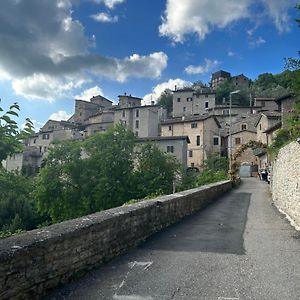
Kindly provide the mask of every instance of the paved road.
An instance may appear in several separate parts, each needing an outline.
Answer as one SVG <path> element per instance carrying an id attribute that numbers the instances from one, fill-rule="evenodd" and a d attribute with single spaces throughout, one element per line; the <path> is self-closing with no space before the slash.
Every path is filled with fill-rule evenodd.
<path id="1" fill-rule="evenodd" d="M 249 299 L 300 299 L 300 234 L 296 232 L 271 204 L 268 186 L 265 182 L 260 182 L 255 177 L 244 181 L 238 189 L 224 197 L 203 211 L 192 216 L 152 237 L 140 246 L 99 269 L 92 272 L 82 279 L 52 293 L 46 299 L 104 299 L 127 300 L 165 300 L 174 299 L 178 300 Z"/>

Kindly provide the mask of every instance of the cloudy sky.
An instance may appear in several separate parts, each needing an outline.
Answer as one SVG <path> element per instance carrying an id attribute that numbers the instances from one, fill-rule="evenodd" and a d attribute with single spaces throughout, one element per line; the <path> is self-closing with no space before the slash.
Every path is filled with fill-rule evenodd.
<path id="1" fill-rule="evenodd" d="M 284 69 L 284 57 L 296 56 L 299 46 L 300 31 L 295 21 L 297 14 L 294 8 L 296 0 L 118 0 L 0 0 L 0 91 L 1 105 L 5 107 L 16 101 L 21 105 L 21 121 L 29 116 L 38 127 L 48 119 L 66 119 L 74 112 L 74 98 L 88 99 L 94 95 L 100 94 L 116 102 L 118 95 L 126 92 L 145 99 L 145 101 L 155 100 L 164 89 L 185 85 L 198 80 L 208 82 L 212 72 L 222 69 L 235 74 L 244 74 L 254 80 L 258 74 L 265 72 L 279 73 Z"/>

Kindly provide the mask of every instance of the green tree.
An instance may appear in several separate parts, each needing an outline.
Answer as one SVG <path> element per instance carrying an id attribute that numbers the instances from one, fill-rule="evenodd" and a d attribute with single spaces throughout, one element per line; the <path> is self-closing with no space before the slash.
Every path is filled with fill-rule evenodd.
<path id="1" fill-rule="evenodd" d="M 136 193 L 134 197 L 136 199 L 140 199 L 152 194 L 167 194 L 172 193 L 173 187 L 173 183 L 177 177 L 179 177 L 181 173 L 181 168 L 180 164 L 174 157 L 163 152 L 155 145 L 151 144 L 145 144 L 139 149 L 137 157 L 136 168 L 134 173 L 135 181 Z"/>
<path id="2" fill-rule="evenodd" d="M 13 154 L 22 150 L 22 146 L 21 141 L 30 135 L 33 131 L 33 123 L 28 119 L 26 119 L 25 126 L 23 130 L 19 130 L 17 123 L 13 118 L 19 116 L 18 113 L 20 109 L 18 104 L 14 102 L 14 104 L 10 106 L 8 110 L 0 115 L 0 161 L 5 160 L 8 156 Z M 3 110 L 0 106 L 0 112 L 3 112 Z M 0 169 L 2 166 L 0 162 Z"/>
<path id="3" fill-rule="evenodd" d="M 222 157 L 217 153 L 216 153 L 208 156 L 204 163 L 204 169 L 206 170 L 210 170 L 215 172 L 219 171 L 223 171 L 226 173 L 228 172 L 229 166 L 229 162 L 227 158 L 228 157 Z"/>
<path id="4" fill-rule="evenodd" d="M 114 128 L 106 132 L 97 134 L 82 142 L 78 141 L 66 141 L 55 144 L 53 148 L 49 150 L 49 154 L 45 166 L 38 175 L 37 184 L 35 195 L 39 210 L 43 213 L 48 213 L 54 222 L 58 222 L 121 205 L 132 198 L 132 187 L 133 151 L 135 138 L 133 133 L 119 124 Z"/>
<path id="5" fill-rule="evenodd" d="M 31 193 L 34 188 L 34 178 L 24 176 L 17 172 L 9 172 L 1 169 L 0 174 L 0 188 L 1 192 L 0 199 L 0 231 L 6 231 L 13 233 L 18 230 L 28 230 L 36 228 L 36 226 L 46 220 L 47 218 L 38 214 L 36 205 L 31 196 Z"/>
<path id="6" fill-rule="evenodd" d="M 160 105 L 167 110 L 167 113 L 170 114 L 172 112 L 173 108 L 173 95 L 171 90 L 170 89 L 166 89 L 160 96 L 158 100 L 157 104 Z"/>
<path id="7" fill-rule="evenodd" d="M 81 142 L 77 141 L 64 141 L 53 145 L 49 150 L 48 156 L 44 168 L 42 168 L 37 178 L 37 183 L 34 195 L 40 212 L 49 214 L 54 222 L 58 222 L 66 219 L 75 218 L 90 212 L 87 196 L 87 191 L 83 190 L 86 184 L 89 180 L 86 175 L 86 166 L 85 162 L 81 157 Z"/>
<path id="8" fill-rule="evenodd" d="M 119 123 L 112 129 L 104 133 L 101 133 L 90 138 L 85 142 L 84 149 L 88 156 L 87 161 L 87 165 L 88 169 L 93 171 L 90 177 L 90 188 L 92 208 L 97 211 L 121 205 L 133 198 L 132 174 L 134 165 L 134 153 L 135 137 L 132 131 L 131 131 Z"/>

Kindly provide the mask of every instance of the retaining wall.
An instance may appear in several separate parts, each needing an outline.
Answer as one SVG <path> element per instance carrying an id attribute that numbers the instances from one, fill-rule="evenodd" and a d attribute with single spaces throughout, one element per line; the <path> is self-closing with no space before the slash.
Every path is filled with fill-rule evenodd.
<path id="1" fill-rule="evenodd" d="M 292 142 L 286 146 L 281 149 L 276 160 L 273 164 L 273 168 L 272 173 L 273 173 L 272 182 L 272 193 L 273 201 L 276 207 L 287 215 L 290 220 L 294 223 L 293 225 L 300 228 L 300 144 L 297 142 Z"/>
<path id="2" fill-rule="evenodd" d="M 67 221 L 40 229 L 35 230 L 19 235 L 0 240 L 0 299 L 37 299 L 47 291 L 76 277 L 80 276 L 84 272 L 119 255 L 161 229 L 170 225 L 202 208 L 230 189 L 232 185 L 230 181 L 223 182 L 170 195 L 161 197 L 131 205 L 115 208 L 76 219 Z"/>

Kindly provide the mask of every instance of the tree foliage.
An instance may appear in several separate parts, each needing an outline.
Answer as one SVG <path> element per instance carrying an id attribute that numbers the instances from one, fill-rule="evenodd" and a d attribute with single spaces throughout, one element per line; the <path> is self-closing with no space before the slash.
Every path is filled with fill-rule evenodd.
<path id="1" fill-rule="evenodd" d="M 133 133 L 121 125 L 118 125 L 107 132 L 96 134 L 83 142 L 77 141 L 67 141 L 58 143 L 51 148 L 45 166 L 41 171 L 38 177 L 38 182 L 35 196 L 40 211 L 49 213 L 53 221 L 57 222 L 117 206 L 121 205 L 131 198 L 131 193 L 130 186 L 133 167 L 133 157 L 134 137 Z"/>
<path id="2" fill-rule="evenodd" d="M 22 149 L 22 145 L 20 141 L 25 138 L 33 132 L 33 123 L 28 119 L 26 119 L 25 126 L 23 130 L 19 130 L 17 123 L 14 118 L 19 116 L 19 111 L 20 109 L 18 103 L 13 103 L 6 112 L 3 113 L 3 110 L 0 106 L 0 113 L 2 113 L 0 116 L 0 162 L 5 159 L 10 155 L 12 155 Z M 1 163 L 0 166 L 1 169 Z"/>
<path id="3" fill-rule="evenodd" d="M 136 193 L 135 198 L 143 198 L 150 194 L 154 194 L 159 192 L 162 194 L 168 194 L 172 192 L 173 186 L 173 182 L 175 181 L 176 177 L 180 175 L 180 164 L 174 157 L 167 154 L 161 151 L 156 145 L 150 144 L 145 144 L 138 150 L 137 159 L 137 163 L 136 168 L 134 172 Z"/>
<path id="4" fill-rule="evenodd" d="M 34 188 L 34 178 L 24 176 L 17 172 L 8 172 L 4 170 L 0 170 L 0 192 L 1 190 L 0 199 L 0 231 L 9 232 L 14 232 L 19 229 L 25 230 L 29 230 L 34 228 L 45 220 L 45 217 L 39 215 L 35 204 L 32 200 L 31 193 Z"/>
<path id="5" fill-rule="evenodd" d="M 171 90 L 170 89 L 166 89 L 160 96 L 158 100 L 157 104 L 160 105 L 167 110 L 167 113 L 170 114 L 172 112 L 173 108 L 173 95 Z"/>

